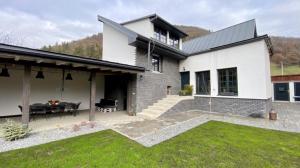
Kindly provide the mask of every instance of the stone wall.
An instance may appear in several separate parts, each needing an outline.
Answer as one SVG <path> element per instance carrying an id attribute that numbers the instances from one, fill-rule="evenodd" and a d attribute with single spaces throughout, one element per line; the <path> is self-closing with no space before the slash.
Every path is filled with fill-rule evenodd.
<path id="1" fill-rule="evenodd" d="M 179 64 L 178 60 L 165 56 L 161 55 L 162 59 L 162 73 L 147 71 L 144 73 L 140 73 L 137 78 L 136 97 L 137 102 L 136 107 L 136 112 L 140 112 L 157 101 L 167 96 L 167 86 L 171 86 L 170 90 L 170 94 L 178 94 L 180 89 L 180 81 Z M 137 49 L 136 57 L 136 65 L 148 68 L 147 67 L 147 63 L 148 61 L 147 56 L 147 52 L 143 50 Z"/>
<path id="2" fill-rule="evenodd" d="M 254 117 L 266 117 L 269 111 L 271 110 L 272 104 L 271 98 L 269 99 L 249 99 L 233 98 L 207 97 L 203 97 L 195 96 L 194 99 L 188 100 L 184 100 L 180 102 L 166 112 L 165 115 L 169 115 L 173 113 L 179 112 L 183 112 L 191 110 L 198 110 L 212 112 L 225 113 L 233 115 L 249 116 Z M 211 104 L 210 106 L 210 102 L 211 100 Z"/>

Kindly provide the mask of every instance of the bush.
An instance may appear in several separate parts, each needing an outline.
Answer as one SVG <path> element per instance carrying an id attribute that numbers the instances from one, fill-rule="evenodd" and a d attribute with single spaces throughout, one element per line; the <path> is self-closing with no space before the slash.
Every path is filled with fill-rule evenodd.
<path id="1" fill-rule="evenodd" d="M 28 134 L 31 130 L 27 127 L 26 127 L 20 123 L 16 122 L 12 120 L 6 120 L 6 122 L 5 123 L 1 125 L 1 127 L 3 134 L 3 138 L 8 141 L 12 141 L 23 138 L 28 135 Z"/>
<path id="2" fill-rule="evenodd" d="M 179 95 L 184 96 L 192 95 L 193 91 L 193 86 L 191 85 L 185 85 L 183 90 L 180 90 Z"/>

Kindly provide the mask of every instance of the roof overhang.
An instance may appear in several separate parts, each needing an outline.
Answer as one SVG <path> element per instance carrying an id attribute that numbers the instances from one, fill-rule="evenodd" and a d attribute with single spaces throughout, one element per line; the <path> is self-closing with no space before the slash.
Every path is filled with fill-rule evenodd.
<path id="1" fill-rule="evenodd" d="M 183 52 L 175 48 L 171 47 L 156 40 L 147 38 L 143 36 L 138 36 L 136 41 L 135 42 L 130 44 L 131 45 L 135 46 L 135 47 L 147 50 L 150 42 L 150 47 L 152 52 L 157 54 L 166 56 L 171 57 L 175 59 L 181 60 L 186 58 L 186 54 Z"/>
<path id="2" fill-rule="evenodd" d="M 173 32 L 181 38 L 187 37 L 189 35 L 187 34 L 173 25 L 168 22 L 159 16 L 157 15 L 156 15 L 154 16 L 152 17 L 154 18 L 150 18 L 150 21 L 156 25 L 160 27 L 169 30 L 167 31 Z"/>
<path id="3" fill-rule="evenodd" d="M 156 14 L 152 14 L 148 15 L 138 18 L 128 21 L 121 23 L 120 24 L 120 25 L 124 25 L 140 21 L 140 20 L 149 19 L 150 19 L 151 22 L 160 27 L 168 30 L 175 33 L 177 35 L 181 38 L 188 36 L 185 32 L 179 29 L 178 28 L 167 21 L 165 20 L 161 17 Z"/>
<path id="4" fill-rule="evenodd" d="M 118 63 L 89 58 L 57 53 L 40 50 L 22 47 L 9 45 L 5 44 L 0 44 L 0 61 L 4 63 L 5 62 L 13 63 L 18 64 L 18 63 L 25 64 L 23 63 L 34 65 L 42 65 L 56 67 L 66 67 L 79 69 L 83 70 L 108 71 L 112 71 L 128 73 L 135 73 L 144 72 L 145 68 L 141 67 Z"/>

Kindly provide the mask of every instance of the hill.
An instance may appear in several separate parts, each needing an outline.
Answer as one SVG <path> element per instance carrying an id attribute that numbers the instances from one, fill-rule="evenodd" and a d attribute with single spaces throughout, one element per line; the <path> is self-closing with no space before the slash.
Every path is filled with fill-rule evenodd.
<path id="1" fill-rule="evenodd" d="M 102 44 L 103 40 L 102 33 L 98 33 L 91 36 L 89 36 L 85 38 L 69 42 L 64 42 L 60 44 L 56 43 L 57 44 L 50 46 L 52 45 L 42 47 L 42 50 L 50 51 L 55 52 L 73 55 L 90 57 L 93 58 L 101 59 L 102 51 Z"/>
<path id="2" fill-rule="evenodd" d="M 88 37 L 81 39 L 69 42 L 64 42 L 60 44 L 56 43 L 55 45 L 46 46 L 42 47 L 42 50 L 50 51 L 55 52 L 68 54 L 80 56 L 84 56 L 94 58 L 101 59 L 102 54 L 102 50 L 103 38 L 102 33 L 98 33 Z M 208 30 L 192 26 L 188 26 L 178 25 L 176 27 L 185 32 L 189 35 L 188 37 L 183 40 L 188 40 L 197 37 L 205 35 L 209 33 L 209 31 Z"/>
<path id="3" fill-rule="evenodd" d="M 281 72 L 281 67 L 283 67 L 283 74 L 300 74 L 300 38 L 284 37 L 272 36 L 271 39 L 273 46 L 274 54 L 271 58 L 271 67 L 272 75 L 280 75 L 282 71 Z M 94 35 L 81 39 L 70 42 L 65 42 L 61 44 L 57 44 L 50 46 L 44 46 L 42 49 L 44 50 L 80 56 L 84 56 L 94 58 L 101 59 L 102 53 L 102 45 L 103 39 L 102 32 Z M 184 41 L 197 37 L 209 34 L 211 32 L 202 28 L 192 26 L 176 25 L 176 27 L 185 32 L 189 35 Z"/>

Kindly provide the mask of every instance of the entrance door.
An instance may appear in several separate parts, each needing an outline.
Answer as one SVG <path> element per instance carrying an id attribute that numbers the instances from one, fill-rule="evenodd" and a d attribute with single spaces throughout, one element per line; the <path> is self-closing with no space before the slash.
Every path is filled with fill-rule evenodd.
<path id="1" fill-rule="evenodd" d="M 294 87 L 295 95 L 294 93 L 295 97 L 295 101 L 300 101 L 300 82 L 296 82 L 294 83 Z"/>
<path id="2" fill-rule="evenodd" d="M 187 72 L 181 72 L 181 89 L 183 89 L 185 85 L 189 85 L 190 83 L 190 72 L 189 71 Z"/>
<path id="3" fill-rule="evenodd" d="M 283 101 L 289 101 L 289 83 L 274 83 L 274 100 Z"/>

